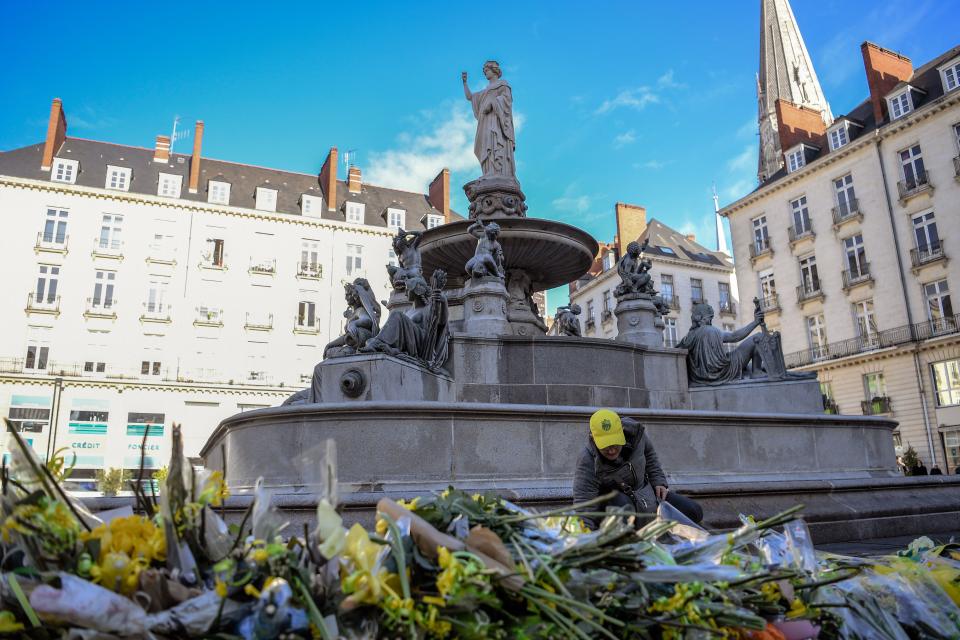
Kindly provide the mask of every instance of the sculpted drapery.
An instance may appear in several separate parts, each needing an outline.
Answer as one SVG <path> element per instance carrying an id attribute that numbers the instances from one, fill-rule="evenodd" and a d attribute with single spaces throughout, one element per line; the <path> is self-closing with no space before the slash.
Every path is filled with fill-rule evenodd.
<path id="1" fill-rule="evenodd" d="M 470 97 L 474 115 L 478 121 L 474 152 L 480 163 L 484 176 L 495 175 L 515 177 L 516 173 L 514 156 L 515 150 L 515 136 L 512 115 L 512 91 L 507 81 L 497 78 L 482 90 L 473 93 Z"/>

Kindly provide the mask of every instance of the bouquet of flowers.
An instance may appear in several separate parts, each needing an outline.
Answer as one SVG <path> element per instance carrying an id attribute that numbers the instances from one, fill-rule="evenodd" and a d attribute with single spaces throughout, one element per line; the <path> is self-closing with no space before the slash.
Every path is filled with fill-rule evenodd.
<path id="1" fill-rule="evenodd" d="M 183 456 L 179 427 L 173 427 L 173 455 L 157 496 L 141 474 L 133 484 L 137 510 L 92 514 L 61 488 L 70 470 L 60 454 L 43 464 L 8 424 L 15 446 L 9 467 L 2 468 L 0 504 L 0 633 L 32 638 L 412 638 L 663 638 L 667 639 L 960 638 L 960 545 L 937 546 L 922 537 L 897 556 L 861 559 L 817 553 L 796 508 L 761 522 L 743 517 L 741 528 L 713 534 L 691 523 L 665 503 L 655 516 L 595 510 L 604 500 L 543 512 L 527 511 L 491 493 L 471 495 L 451 488 L 438 495 L 405 501 L 380 500 L 374 531 L 355 524 L 346 529 L 337 508 L 333 443 L 320 463 L 325 478 L 313 525 L 294 533 L 259 482 L 251 505 L 238 524 L 227 525 L 219 510 L 229 493 L 221 473 L 194 470 Z M 578 517 L 584 514 L 603 518 L 597 531 L 586 531 Z"/>

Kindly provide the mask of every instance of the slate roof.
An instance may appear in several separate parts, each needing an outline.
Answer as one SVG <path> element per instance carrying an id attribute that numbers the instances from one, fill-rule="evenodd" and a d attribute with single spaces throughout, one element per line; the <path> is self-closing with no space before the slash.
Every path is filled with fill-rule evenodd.
<path id="1" fill-rule="evenodd" d="M 892 93 L 908 84 L 919 91 L 914 93 L 914 111 L 943 96 L 944 92 L 940 74 L 937 68 L 954 58 L 960 56 L 960 44 L 916 69 L 908 81 L 899 83 L 889 92 Z M 850 142 L 869 134 L 890 122 L 889 118 L 880 123 L 876 121 L 871 100 L 869 96 L 848 113 L 837 117 L 834 122 L 845 118 L 862 125 L 862 128 L 855 127 L 850 129 Z M 785 166 L 757 187 L 754 191 L 761 189 L 777 181 L 788 174 Z M 831 152 L 828 144 L 823 144 L 818 152 L 807 156 L 806 160 L 808 164 Z"/>
<path id="2" fill-rule="evenodd" d="M 167 163 L 155 162 L 153 149 L 68 137 L 54 157 L 80 161 L 76 185 L 101 188 L 105 185 L 107 164 L 131 169 L 130 192 L 157 196 L 159 172 L 182 176 L 180 200 L 207 202 L 208 180 L 230 182 L 230 205 L 254 209 L 256 187 L 274 188 L 278 190 L 276 212 L 301 216 L 300 201 L 303 194 L 322 197 L 318 175 L 285 171 L 202 157 L 198 193 L 192 194 L 188 191 L 190 155 L 173 153 Z M 346 182 L 337 180 L 336 211 L 321 210 L 321 219 L 345 221 L 344 203 L 348 200 L 365 204 L 365 225 L 386 228 L 385 210 L 389 206 L 406 210 L 405 228 L 415 230 L 425 229 L 426 215 L 443 215 L 430 205 L 426 195 L 371 185 L 363 183 L 360 194 L 349 194 Z M 43 142 L 0 153 L 0 175 L 48 181 L 51 173 L 40 170 Z M 460 219 L 461 215 L 451 212 L 453 218 Z"/>

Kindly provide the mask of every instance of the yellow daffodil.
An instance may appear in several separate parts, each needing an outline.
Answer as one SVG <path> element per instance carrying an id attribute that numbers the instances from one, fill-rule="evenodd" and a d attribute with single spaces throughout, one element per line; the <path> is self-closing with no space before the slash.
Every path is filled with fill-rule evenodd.
<path id="1" fill-rule="evenodd" d="M 445 606 L 446 602 L 442 597 L 431 596 L 427 596 L 422 596 L 421 599 L 424 603 L 430 604 L 442 607 Z"/>
<path id="2" fill-rule="evenodd" d="M 218 578 L 215 578 L 215 590 L 218 596 L 222 599 L 227 597 L 228 590 L 226 582 L 223 581 Z"/>
<path id="3" fill-rule="evenodd" d="M 423 621 L 423 626 L 432 637 L 440 639 L 447 638 L 452 630 L 452 624 L 446 620 L 438 619 L 439 613 L 437 608 L 433 606 L 429 606 L 427 615 Z"/>
<path id="4" fill-rule="evenodd" d="M 359 604 L 375 604 L 386 596 L 396 596 L 399 588 L 399 576 L 389 572 L 380 565 L 381 553 L 388 549 L 371 541 L 367 532 L 357 522 L 347 533 L 342 556 L 345 563 L 341 584 L 344 593 L 349 594 L 344 603 L 345 608 L 350 608 Z"/>
<path id="5" fill-rule="evenodd" d="M 217 470 L 210 473 L 201 486 L 197 496 L 197 502 L 202 505 L 208 505 L 214 507 L 220 506 L 226 498 L 230 495 L 229 490 L 224 480 L 223 471 Z"/>
<path id="6" fill-rule="evenodd" d="M 17 621 L 14 615 L 11 611 L 0 611 L 0 633 L 15 633 L 24 630 L 25 626 Z"/>
<path id="7" fill-rule="evenodd" d="M 247 583 L 244 587 L 244 593 L 254 598 L 259 598 L 262 592 L 256 588 L 252 583 Z"/>
<path id="8" fill-rule="evenodd" d="M 166 556 L 166 538 L 161 528 L 156 526 L 151 520 L 142 516 L 134 515 L 115 519 L 108 524 L 101 525 L 90 532 L 84 532 L 81 536 L 81 540 L 98 540 L 100 544 L 100 560 L 102 561 L 109 552 L 121 552 L 132 558 L 141 558 L 146 560 L 148 564 L 153 561 L 164 561 Z"/>
<path id="9" fill-rule="evenodd" d="M 786 613 L 788 619 L 800 618 L 806 616 L 808 612 L 807 608 L 803 601 L 799 598 L 795 598 L 791 604 L 790 610 Z"/>
<path id="10" fill-rule="evenodd" d="M 403 499 L 399 499 L 397 502 L 398 505 L 403 507 L 409 511 L 414 511 L 418 508 L 421 498 L 418 496 L 411 500 L 412 501 L 407 501 Z"/>
<path id="11" fill-rule="evenodd" d="M 342 519 L 331 504 L 324 499 L 320 501 L 317 507 L 317 523 L 316 534 L 320 541 L 319 551 L 325 558 L 330 559 L 342 552 L 346 543 L 346 531 L 342 524 Z"/>
<path id="12" fill-rule="evenodd" d="M 107 589 L 130 596 L 139 588 L 139 576 L 143 569 L 149 566 L 146 560 L 142 558 L 131 559 L 125 552 L 107 552 L 98 564 L 91 567 L 90 575 L 95 582 Z"/>
<path id="13" fill-rule="evenodd" d="M 388 524 L 386 520 L 378 517 L 375 524 L 375 530 L 376 534 L 382 538 L 386 537 L 388 530 Z"/>

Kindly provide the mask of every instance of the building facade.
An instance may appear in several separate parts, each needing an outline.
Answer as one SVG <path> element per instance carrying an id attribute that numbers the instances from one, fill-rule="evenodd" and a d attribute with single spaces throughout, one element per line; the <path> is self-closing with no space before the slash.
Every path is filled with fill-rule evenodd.
<path id="1" fill-rule="evenodd" d="M 171 424 L 182 423 L 186 454 L 193 457 L 222 418 L 240 411 L 274 405 L 307 384 L 326 343 L 341 333 L 345 305 L 343 283 L 364 276 L 383 300 L 390 294 L 385 264 L 395 260 L 390 241 L 397 228 L 421 230 L 449 221 L 449 171 L 443 170 L 424 195 L 363 184 L 359 167 L 349 167 L 347 180 L 337 180 L 337 150 L 332 148 L 318 175 L 302 174 L 202 158 L 203 123 L 197 124 L 192 155 L 170 153 L 169 139 L 159 135 L 154 150 L 67 137 L 63 104 L 55 100 L 45 142 L 0 154 L 0 212 L 4 216 L 2 297 L 9 302 L 0 339 L 0 408 L 42 457 L 64 448 L 76 455 L 75 488 L 90 489 L 96 468 L 137 469 L 146 431 L 147 468 L 166 465 Z"/>
<path id="2" fill-rule="evenodd" d="M 617 322 L 613 313 L 616 303 L 613 293 L 620 281 L 616 268 L 617 263 L 630 241 L 642 242 L 649 239 L 649 245 L 644 255 L 653 265 L 650 271 L 654 283 L 669 311 L 664 317 L 664 346 L 675 346 L 690 329 L 692 306 L 700 301 L 710 303 L 715 311 L 715 325 L 729 331 L 739 326 L 738 315 L 740 310 L 733 264 L 724 253 L 710 250 L 697 243 L 694 236 L 683 234 L 654 219 L 647 221 L 645 208 L 618 202 L 615 207 L 618 235 L 612 243 L 602 245 L 590 272 L 570 285 L 570 301 L 581 306 L 581 323 L 583 336 L 614 339 L 617 335 Z"/>
<path id="3" fill-rule="evenodd" d="M 783 99 L 775 102 L 782 165 L 753 192 L 721 210 L 729 220 L 740 288 L 763 299 L 768 324 L 781 330 L 788 367 L 818 372 L 828 412 L 889 416 L 900 422 L 894 441 L 904 448 L 912 445 L 928 468 L 936 466 L 948 474 L 960 466 L 960 325 L 952 307 L 951 290 L 960 287 L 960 263 L 951 259 L 951 239 L 960 235 L 960 46 L 915 69 L 908 58 L 868 42 L 860 47 L 870 96 L 847 114 L 825 124 L 819 112 Z"/>

